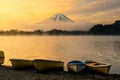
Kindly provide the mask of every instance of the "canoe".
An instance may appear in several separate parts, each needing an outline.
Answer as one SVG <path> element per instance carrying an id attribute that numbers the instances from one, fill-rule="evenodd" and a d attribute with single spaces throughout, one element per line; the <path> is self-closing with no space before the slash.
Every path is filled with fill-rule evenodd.
<path id="1" fill-rule="evenodd" d="M 18 59 L 10 59 L 12 66 L 12 68 L 17 69 L 24 69 L 33 68 L 34 66 L 33 61 L 31 60 Z"/>
<path id="2" fill-rule="evenodd" d="M 33 61 L 35 69 L 39 72 L 47 71 L 54 70 L 61 70 L 62 69 L 63 71 L 64 63 L 65 62 L 58 61 L 48 60 L 40 59 L 36 59 Z"/>
<path id="3" fill-rule="evenodd" d="M 84 70 L 86 68 L 86 64 L 83 62 L 78 60 L 74 60 L 67 63 L 68 72 L 69 71 L 71 71 L 77 73 Z"/>
<path id="4" fill-rule="evenodd" d="M 105 63 L 93 61 L 89 60 L 91 61 L 86 61 L 86 66 L 87 64 L 88 69 L 93 71 L 105 74 L 109 74 L 109 71 L 111 67 L 111 65 L 107 63 Z"/>
<path id="5" fill-rule="evenodd" d="M 2 51 L 0 51 L 0 65 L 4 63 L 4 52 Z"/>

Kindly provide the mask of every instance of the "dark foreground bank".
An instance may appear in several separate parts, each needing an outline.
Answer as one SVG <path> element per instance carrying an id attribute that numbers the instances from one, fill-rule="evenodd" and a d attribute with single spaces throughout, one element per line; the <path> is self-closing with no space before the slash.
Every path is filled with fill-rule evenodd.
<path id="1" fill-rule="evenodd" d="M 120 80 L 120 74 L 118 74 L 104 75 L 100 74 L 92 73 L 88 71 L 86 73 L 86 71 L 79 73 L 74 73 L 59 71 L 50 72 L 42 73 L 37 73 L 36 70 L 32 69 L 24 70 L 15 70 L 13 69 L 9 66 L 0 66 L 0 80 Z"/>

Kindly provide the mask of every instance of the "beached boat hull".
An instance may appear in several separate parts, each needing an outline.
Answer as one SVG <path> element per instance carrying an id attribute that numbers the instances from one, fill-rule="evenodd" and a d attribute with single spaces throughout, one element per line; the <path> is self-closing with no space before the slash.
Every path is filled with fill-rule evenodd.
<path id="1" fill-rule="evenodd" d="M 59 70 L 63 69 L 64 65 L 64 62 L 58 61 L 47 60 L 41 59 L 35 59 L 34 62 L 34 66 L 37 71 L 40 72 L 52 70 L 58 70 L 61 69 Z"/>
<path id="2" fill-rule="evenodd" d="M 14 69 L 20 69 L 33 68 L 34 66 L 33 61 L 29 60 L 19 59 L 10 59 L 12 66 Z"/>
<path id="3" fill-rule="evenodd" d="M 90 62 L 88 62 L 86 63 L 88 68 L 93 71 L 105 74 L 109 74 L 109 71 L 111 67 L 111 65 L 107 63 L 103 63 L 92 61 Z"/>
<path id="4" fill-rule="evenodd" d="M 4 52 L 2 51 L 0 51 L 0 65 L 4 63 Z"/>
<path id="5" fill-rule="evenodd" d="M 67 67 L 68 67 L 68 71 L 71 71 L 77 73 L 85 69 L 86 65 L 84 62 L 78 61 L 70 61 L 72 62 L 68 62 Z"/>

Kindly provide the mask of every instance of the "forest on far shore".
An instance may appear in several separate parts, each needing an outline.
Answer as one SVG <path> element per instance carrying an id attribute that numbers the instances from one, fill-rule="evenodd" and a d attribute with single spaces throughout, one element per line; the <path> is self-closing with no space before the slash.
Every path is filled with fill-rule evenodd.
<path id="1" fill-rule="evenodd" d="M 84 35 L 88 34 L 88 31 L 69 31 L 61 30 L 53 29 L 48 31 L 44 31 L 39 29 L 31 31 L 25 31 L 12 29 L 8 31 L 4 31 L 2 30 L 0 31 L 0 35 Z"/>
<path id="2" fill-rule="evenodd" d="M 41 30 L 39 29 L 31 31 L 25 31 L 12 29 L 8 31 L 4 31 L 2 30 L 0 31 L 0 35 L 120 35 L 120 20 L 115 21 L 113 24 L 104 25 L 102 24 L 97 24 L 92 27 L 92 28 L 87 31 L 82 31 L 80 30 L 76 31 L 72 31 L 60 30 L 54 29 L 46 31 Z"/>

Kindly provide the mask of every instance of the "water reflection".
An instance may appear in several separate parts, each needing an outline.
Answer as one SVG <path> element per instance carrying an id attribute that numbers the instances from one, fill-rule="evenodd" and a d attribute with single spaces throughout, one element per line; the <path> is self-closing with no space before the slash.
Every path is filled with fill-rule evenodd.
<path id="1" fill-rule="evenodd" d="M 100 57 L 102 57 L 98 59 L 103 59 L 103 61 L 107 60 L 105 61 L 111 61 L 111 60 L 120 58 L 120 42 L 118 41 L 93 41 L 92 44 L 91 48 L 92 47 L 91 49 L 95 49 L 91 51 L 94 51 L 92 52 L 98 55 L 95 55 Z"/>
<path id="2" fill-rule="evenodd" d="M 120 56 L 120 41 L 114 41 L 114 45 L 113 45 L 115 52 L 116 50 L 116 54 L 119 58 Z"/>
<path id="3" fill-rule="evenodd" d="M 75 59 L 82 60 L 86 60 L 90 59 L 99 61 L 108 62 L 114 65 L 112 67 L 112 72 L 116 73 L 120 73 L 120 71 L 116 70 L 116 68 L 120 67 L 120 65 L 117 63 L 115 63 L 120 61 L 120 40 L 119 36 L 115 37 L 116 36 L 108 36 L 110 37 L 102 36 L 0 36 L 0 49 L 4 51 L 5 53 L 5 64 L 10 64 L 9 59 L 11 58 L 15 58 L 32 59 L 38 58 L 45 59 L 60 60 L 65 62 L 66 63 L 71 60 Z"/>

